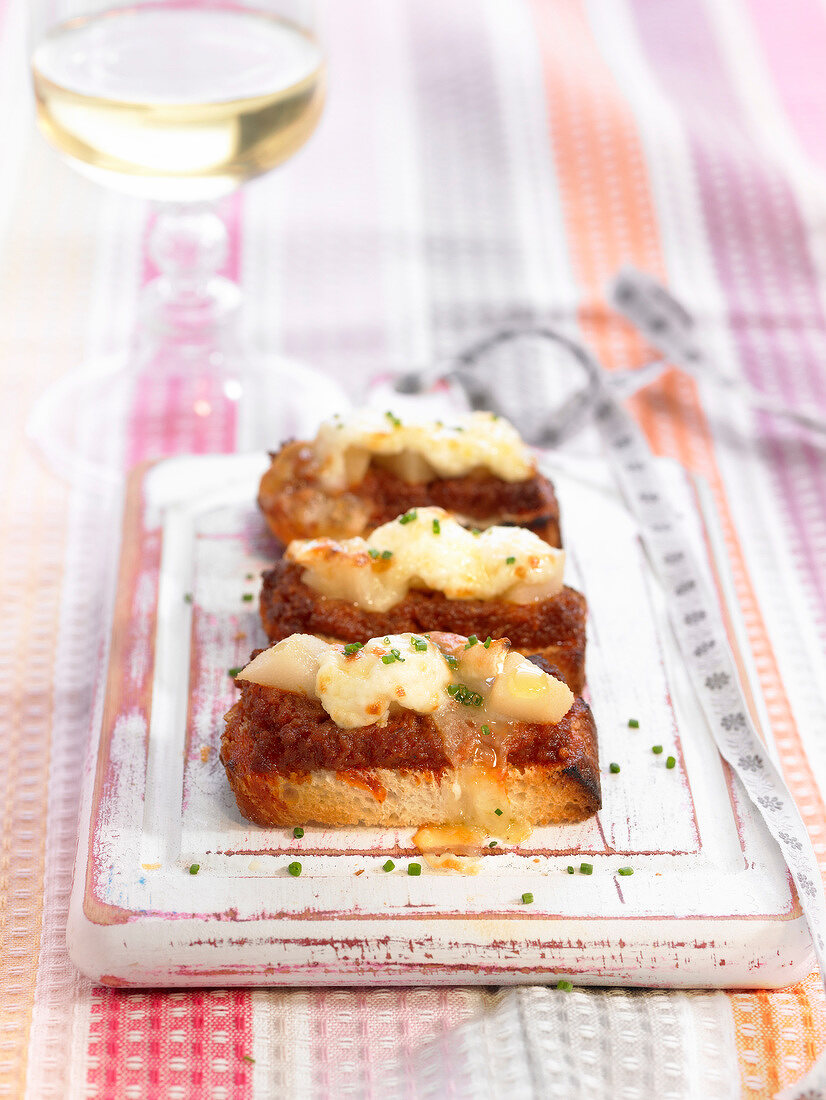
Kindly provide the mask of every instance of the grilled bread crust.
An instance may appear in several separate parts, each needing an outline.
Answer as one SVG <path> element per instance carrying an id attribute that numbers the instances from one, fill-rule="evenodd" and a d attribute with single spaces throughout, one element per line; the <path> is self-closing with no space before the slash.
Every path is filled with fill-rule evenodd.
<path id="1" fill-rule="evenodd" d="M 386 723 L 342 731 L 315 699 L 260 685 L 243 682 L 240 699 L 227 714 L 220 755 L 242 816 L 265 827 L 304 824 L 397 826 L 449 823 L 454 804 L 453 786 L 463 773 L 446 758 L 441 735 L 432 717 L 401 710 L 390 714 Z M 514 723 L 506 763 L 495 773 L 512 811 L 535 825 L 581 821 L 595 813 L 601 804 L 596 732 L 590 708 L 579 697 L 560 722 L 553 725 Z"/>
<path id="2" fill-rule="evenodd" d="M 451 600 L 439 592 L 411 590 L 405 598 L 386 612 L 370 612 L 347 601 L 321 596 L 302 581 L 303 567 L 283 559 L 263 574 L 260 607 L 262 623 L 270 641 L 277 642 L 294 633 L 317 634 L 329 640 L 366 643 L 372 638 L 407 632 L 420 634 L 435 631 L 446 631 L 480 638 L 508 638 L 514 648 L 525 654 L 540 654 L 560 670 L 565 681 L 575 694 L 581 694 L 585 685 L 585 661 L 587 604 L 584 595 L 566 586 L 557 595 L 533 604 L 517 604 L 499 600 Z"/>
<path id="3" fill-rule="evenodd" d="M 527 527 L 554 547 L 561 545 L 558 504 L 551 481 L 538 474 L 524 481 L 508 482 L 480 469 L 461 477 L 409 483 L 387 469 L 371 464 L 361 483 L 338 493 L 330 493 L 319 483 L 315 458 L 311 444 L 293 440 L 271 455 L 272 463 L 260 482 L 258 503 L 273 534 L 285 545 L 294 539 L 323 537 L 344 538 L 365 534 L 413 507 L 438 506 L 461 517 L 471 525 L 509 524 Z"/>

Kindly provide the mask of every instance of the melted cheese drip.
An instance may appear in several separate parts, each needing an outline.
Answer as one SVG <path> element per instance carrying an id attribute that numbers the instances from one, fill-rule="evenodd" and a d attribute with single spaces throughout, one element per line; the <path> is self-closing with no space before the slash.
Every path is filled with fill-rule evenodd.
<path id="1" fill-rule="evenodd" d="M 367 540 L 359 537 L 338 541 L 327 538 L 291 541 L 286 557 L 304 567 L 303 582 L 321 595 L 350 602 L 365 610 L 384 612 L 397 605 L 413 587 L 442 592 L 448 599 L 500 599 L 515 603 L 532 603 L 549 598 L 561 591 L 565 556 L 564 551 L 551 547 L 527 528 L 494 526 L 475 536 L 440 507 L 422 507 L 374 530 Z"/>
<path id="2" fill-rule="evenodd" d="M 462 476 L 475 469 L 483 469 L 506 481 L 513 482 L 530 478 L 535 473 L 535 465 L 528 449 L 509 422 L 490 413 L 476 412 L 455 418 L 452 424 L 402 422 L 391 414 L 370 410 L 364 410 L 346 419 L 335 419 L 322 424 L 313 445 L 319 465 L 319 481 L 330 491 L 339 491 L 361 482 L 371 461 L 390 469 L 405 481 L 413 483 L 442 478 Z"/>

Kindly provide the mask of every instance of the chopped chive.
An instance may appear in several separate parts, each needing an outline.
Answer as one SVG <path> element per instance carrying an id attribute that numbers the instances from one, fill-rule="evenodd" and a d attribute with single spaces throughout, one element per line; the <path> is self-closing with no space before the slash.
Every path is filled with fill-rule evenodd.
<path id="1" fill-rule="evenodd" d="M 197 875 L 200 869 L 200 865 L 196 863 L 192 863 L 189 868 L 189 875 Z"/>
<path id="2" fill-rule="evenodd" d="M 438 535 L 440 534 L 441 530 L 440 526 L 440 522 L 438 518 L 434 518 L 432 522 L 432 526 L 433 534 Z"/>
<path id="3" fill-rule="evenodd" d="M 412 863 L 408 865 L 407 872 L 409 876 L 415 877 L 421 875 L 421 865 L 417 863 Z"/>
<path id="4" fill-rule="evenodd" d="M 245 575 L 246 579 L 246 580 L 250 581 L 254 579 L 254 574 L 252 573 L 248 573 Z"/>
<path id="5" fill-rule="evenodd" d="M 666 761 L 666 769 L 673 769 L 676 765 L 676 760 L 674 756 L 669 756 Z"/>
<path id="6" fill-rule="evenodd" d="M 389 410 L 385 412 L 385 416 L 390 422 L 394 428 L 401 426 L 401 421 L 398 417 L 394 415 L 392 411 Z"/>
<path id="7" fill-rule="evenodd" d="M 609 771 L 614 774 L 619 773 L 621 769 L 619 764 L 612 761 L 609 765 Z"/>
<path id="8" fill-rule="evenodd" d="M 478 642 L 478 638 L 475 634 L 468 636 L 467 642 L 465 648 L 466 650 L 475 646 Z"/>
<path id="9" fill-rule="evenodd" d="M 583 862 L 580 865 L 580 873 L 584 875 L 591 875 L 593 872 L 593 865 L 589 863 Z"/>
<path id="10" fill-rule="evenodd" d="M 524 904 L 532 904 L 534 900 L 534 895 L 530 892 L 524 892 L 521 899 Z"/>
<path id="11" fill-rule="evenodd" d="M 559 990 L 565 992 L 573 992 L 573 983 L 567 980 L 559 980 L 556 987 Z"/>
<path id="12" fill-rule="evenodd" d="M 481 728 L 482 735 L 489 736 L 491 732 L 490 728 L 487 724 L 483 724 Z"/>
<path id="13" fill-rule="evenodd" d="M 252 593 L 244 593 L 242 596 L 242 602 L 252 602 L 254 597 Z"/>
<path id="14" fill-rule="evenodd" d="M 417 519 L 417 511 L 414 509 L 409 511 L 399 518 L 398 522 L 403 525 L 405 525 L 414 521 Z"/>
<path id="15" fill-rule="evenodd" d="M 382 560 L 388 560 L 392 558 L 393 552 L 389 550 L 383 550 L 381 553 Z"/>
<path id="16" fill-rule="evenodd" d="M 493 848 L 497 846 L 498 842 L 494 840 L 490 842 L 488 846 L 489 848 Z"/>
<path id="17" fill-rule="evenodd" d="M 491 645 L 492 639 L 490 635 L 488 635 L 488 636 L 483 644 L 484 648 L 488 649 Z"/>
<path id="18" fill-rule="evenodd" d="M 185 593 L 183 598 L 185 603 L 189 604 L 193 604 L 193 594 L 189 592 Z"/>
<path id="19" fill-rule="evenodd" d="M 383 864 L 382 868 L 384 872 L 388 872 L 392 871 L 395 867 L 395 863 L 390 858 Z"/>
<path id="20" fill-rule="evenodd" d="M 449 667 L 453 669 L 458 668 L 458 659 L 450 655 L 445 653 L 444 658 Z"/>
<path id="21" fill-rule="evenodd" d="M 293 830 L 293 836 L 297 839 L 301 839 L 304 835 L 304 829 L 300 827 L 295 827 Z"/>
<path id="22" fill-rule="evenodd" d="M 451 697 L 455 696 L 459 688 L 459 684 L 449 684 L 447 688 L 447 692 Z"/>
<path id="23" fill-rule="evenodd" d="M 639 728 L 639 721 L 635 718 L 630 718 L 628 721 L 628 727 L 633 729 Z"/>
<path id="24" fill-rule="evenodd" d="M 246 1062 L 251 1064 L 255 1064 L 255 1058 L 246 1054 L 242 1056 L 242 1060 Z"/>
<path id="25" fill-rule="evenodd" d="M 634 872 L 632 867 L 623 867 L 618 869 L 618 874 L 621 876 L 631 876 Z"/>
<path id="26" fill-rule="evenodd" d="M 370 548 L 367 552 L 371 559 L 376 560 L 380 557 L 380 551 L 374 548 Z"/>
<path id="27" fill-rule="evenodd" d="M 663 745 L 653 745 L 652 748 L 652 752 L 656 755 L 662 754 L 663 750 Z"/>
<path id="28" fill-rule="evenodd" d="M 567 868 L 567 872 L 570 876 L 571 875 L 575 874 L 575 870 L 574 866 L 568 864 Z"/>
<path id="29" fill-rule="evenodd" d="M 472 527 L 470 530 L 472 535 L 478 538 L 482 533 L 480 528 L 476 527 Z"/>
<path id="30" fill-rule="evenodd" d="M 344 654 L 348 656 L 354 655 L 356 653 L 362 648 L 363 648 L 363 644 L 358 642 L 354 642 L 344 645 Z"/>
<path id="31" fill-rule="evenodd" d="M 516 562 L 516 558 L 513 556 L 508 556 L 506 559 L 506 564 L 512 565 Z"/>
<path id="32" fill-rule="evenodd" d="M 404 658 L 401 657 L 399 649 L 393 648 L 391 650 L 391 654 L 397 662 L 404 663 Z"/>
<path id="33" fill-rule="evenodd" d="M 299 861 L 294 861 L 289 864 L 287 869 L 290 875 L 294 877 L 300 877 L 302 870 L 302 865 Z"/>
<path id="34" fill-rule="evenodd" d="M 497 808 L 493 811 L 496 815 L 497 816 L 502 816 L 503 812 L 501 808 Z"/>
<path id="35" fill-rule="evenodd" d="M 423 652 L 427 650 L 427 640 L 415 636 L 411 638 L 411 645 L 413 649 L 419 652 Z"/>
<path id="36" fill-rule="evenodd" d="M 388 665 L 394 663 L 396 659 L 392 654 L 386 654 L 381 657 L 382 664 Z"/>
<path id="37" fill-rule="evenodd" d="M 243 667 L 232 667 L 227 670 L 227 674 L 231 677 L 235 678 L 243 671 Z"/>

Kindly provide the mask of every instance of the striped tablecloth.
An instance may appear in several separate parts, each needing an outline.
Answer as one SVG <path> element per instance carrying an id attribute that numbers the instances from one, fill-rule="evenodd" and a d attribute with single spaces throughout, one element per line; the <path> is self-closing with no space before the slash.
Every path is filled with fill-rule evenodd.
<path id="1" fill-rule="evenodd" d="M 317 136 L 293 162 L 227 204 L 233 244 L 230 267 L 246 288 L 248 338 L 326 369 L 353 390 L 378 370 L 445 356 L 506 321 L 544 319 L 574 325 L 610 368 L 645 362 L 647 350 L 605 305 L 605 283 L 626 260 L 663 278 L 699 317 L 704 340 L 720 365 L 783 401 L 826 412 L 826 7 L 820 0 L 351 0 L 328 5 L 332 92 Z M 0 0 L 0 342 L 2 491 L 0 495 L 0 686 L 2 857 L 0 876 L 0 1095 L 32 1097 L 475 1097 L 764 1098 L 801 1077 L 826 1041 L 826 1004 L 816 976 L 782 992 L 665 992 L 448 989 L 291 991 L 123 992 L 91 986 L 69 964 L 63 943 L 81 765 L 111 594 L 118 504 L 74 492 L 40 467 L 25 445 L 22 424 L 37 394 L 81 360 L 122 346 L 130 333 L 145 266 L 146 205 L 95 189 L 64 167 L 34 133 L 22 45 L 26 0 Z M 671 370 L 632 405 L 655 450 L 677 458 L 706 479 L 713 492 L 780 761 L 826 871 L 826 700 L 817 687 L 826 649 L 826 453 L 773 420 Z M 165 445 L 179 451 L 234 446 L 232 424 L 205 438 L 195 425 L 180 421 Z M 136 434 L 125 443 L 131 462 L 151 454 L 155 443 Z"/>

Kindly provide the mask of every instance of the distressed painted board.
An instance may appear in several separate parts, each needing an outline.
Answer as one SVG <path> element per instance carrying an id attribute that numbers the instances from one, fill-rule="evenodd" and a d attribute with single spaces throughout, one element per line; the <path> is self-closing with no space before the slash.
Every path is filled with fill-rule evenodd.
<path id="1" fill-rule="evenodd" d="M 105 689 L 101 693 L 86 778 L 68 936 L 72 960 L 90 978 L 115 986 L 557 982 L 659 986 L 781 986 L 798 980 L 811 969 L 810 941 L 788 873 L 772 841 L 714 747 L 677 655 L 658 589 L 628 514 L 606 482 L 552 471 L 559 492 L 568 554 L 567 578 L 589 598 L 588 679 L 599 733 L 604 809 L 583 825 L 538 829 L 522 846 L 486 851 L 475 877 L 423 869 L 420 878 L 406 875 L 407 862 L 418 858 L 409 830 L 307 828 L 299 841 L 290 830 L 254 828 L 239 815 L 218 757 L 223 716 L 236 694 L 226 670 L 245 663 L 251 650 L 264 642 L 257 616 L 257 577 L 276 552 L 254 503 L 264 456 L 212 456 L 168 460 L 133 474 L 126 504 L 119 583 Z M 666 467 L 674 498 L 721 594 L 728 580 L 714 563 L 717 533 L 682 471 Z M 298 858 L 304 867 L 300 879 L 289 876 L 286 865 Z M 726 609 L 730 635 L 736 648 L 739 624 Z M 583 861 L 593 864 L 593 875 L 567 873 Z M 398 866 L 391 874 L 380 869 L 389 856 Z"/>

